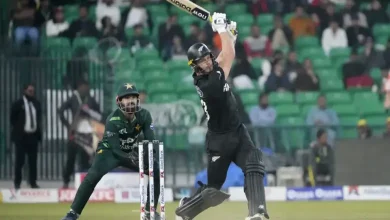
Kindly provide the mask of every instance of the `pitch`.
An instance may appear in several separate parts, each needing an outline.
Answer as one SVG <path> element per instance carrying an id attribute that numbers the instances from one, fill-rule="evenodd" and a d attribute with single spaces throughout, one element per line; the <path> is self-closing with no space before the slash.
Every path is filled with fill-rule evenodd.
<path id="1" fill-rule="evenodd" d="M 339 202 L 288 202 L 269 203 L 269 211 L 271 220 L 390 220 L 390 202 L 349 202 L 341 201 Z M 0 220 L 59 220 L 69 209 L 69 204 L 0 204 Z M 139 219 L 139 204 L 120 204 L 96 203 L 87 205 L 80 220 L 135 220 Z M 246 203 L 238 202 L 227 202 L 215 208 L 211 208 L 200 215 L 195 220 L 243 220 L 247 211 Z M 167 214 L 167 220 L 174 220 L 174 210 L 178 203 L 170 203 L 166 204 Z"/>

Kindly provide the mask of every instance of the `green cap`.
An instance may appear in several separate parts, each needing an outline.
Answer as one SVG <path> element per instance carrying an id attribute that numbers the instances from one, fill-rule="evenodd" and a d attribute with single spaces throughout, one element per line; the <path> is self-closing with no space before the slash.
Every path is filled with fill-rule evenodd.
<path id="1" fill-rule="evenodd" d="M 119 98 L 130 95 L 139 95 L 139 93 L 137 89 L 134 84 L 128 83 L 123 83 L 119 88 L 117 92 L 117 98 Z"/>

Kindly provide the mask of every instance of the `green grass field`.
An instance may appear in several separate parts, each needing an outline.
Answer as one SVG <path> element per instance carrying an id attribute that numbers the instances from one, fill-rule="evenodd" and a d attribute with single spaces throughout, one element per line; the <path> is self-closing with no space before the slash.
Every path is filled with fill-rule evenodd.
<path id="1" fill-rule="evenodd" d="M 269 203 L 269 213 L 272 220 L 390 220 L 390 202 L 343 202 L 309 202 Z M 69 204 L 0 204 L 0 220 L 60 220 L 69 209 Z M 83 220 L 135 220 L 139 219 L 139 204 L 98 204 L 96 203 L 87 205 L 80 219 Z M 247 212 L 246 204 L 238 202 L 227 202 L 217 207 L 210 209 L 198 216 L 195 220 L 243 220 Z M 168 220 L 174 220 L 174 210 L 178 203 L 169 203 L 166 208 Z"/>

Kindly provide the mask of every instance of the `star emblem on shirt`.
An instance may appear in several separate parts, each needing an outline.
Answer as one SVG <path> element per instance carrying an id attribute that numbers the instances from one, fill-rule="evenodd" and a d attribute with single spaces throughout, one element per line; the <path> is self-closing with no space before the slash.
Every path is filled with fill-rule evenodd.
<path id="1" fill-rule="evenodd" d="M 133 87 L 134 86 L 128 83 L 125 84 L 126 89 L 132 89 Z"/>
<path id="2" fill-rule="evenodd" d="M 139 131 L 140 131 L 141 127 L 138 123 L 135 127 L 136 130 Z"/>

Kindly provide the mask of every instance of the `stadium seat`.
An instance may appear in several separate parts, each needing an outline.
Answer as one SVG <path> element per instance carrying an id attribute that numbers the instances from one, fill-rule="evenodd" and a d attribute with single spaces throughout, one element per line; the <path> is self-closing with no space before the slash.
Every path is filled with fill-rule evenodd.
<path id="1" fill-rule="evenodd" d="M 282 104 L 284 105 L 279 105 L 275 106 L 275 108 L 277 112 L 278 117 L 289 116 L 299 116 L 301 114 L 299 106 L 298 106 L 294 104 Z"/>
<path id="2" fill-rule="evenodd" d="M 357 138 L 357 129 L 356 131 L 357 124 L 358 120 L 359 122 L 359 117 L 357 116 L 341 116 L 340 118 L 341 132 L 340 137 L 343 138 L 347 139 L 350 138 Z"/>
<path id="3" fill-rule="evenodd" d="M 385 130 L 386 120 L 387 116 L 382 113 L 383 114 L 374 115 L 365 117 L 365 118 L 367 121 L 368 126 L 371 127 L 372 130 L 374 135 L 379 136 L 381 136 Z"/>
<path id="4" fill-rule="evenodd" d="M 350 104 L 335 104 L 334 106 L 333 104 L 331 108 L 339 115 L 337 116 L 341 116 L 345 115 L 349 116 L 353 115 L 353 116 L 357 115 L 357 111 L 355 106 Z"/>
<path id="5" fill-rule="evenodd" d="M 180 99 L 194 102 L 195 103 L 200 103 L 200 98 L 198 94 L 194 91 L 192 91 L 190 92 L 184 93 L 180 93 Z"/>
<path id="6" fill-rule="evenodd" d="M 157 50 L 155 49 L 145 49 L 141 50 L 138 50 L 136 54 L 134 55 L 137 60 L 137 61 L 148 60 L 148 59 L 150 60 L 151 58 L 154 59 L 158 58 L 159 60 L 159 55 Z"/>
<path id="7" fill-rule="evenodd" d="M 153 94 L 153 93 L 157 94 L 164 93 L 174 93 L 176 94 L 174 85 L 171 81 L 167 80 L 160 80 L 158 81 L 145 81 L 147 88 L 148 93 Z"/>
<path id="8" fill-rule="evenodd" d="M 179 94 L 186 93 L 192 93 L 196 94 L 196 90 L 193 84 L 187 83 L 177 83 L 176 85 L 176 89 Z"/>
<path id="9" fill-rule="evenodd" d="M 121 80 L 125 82 L 128 80 L 133 81 L 143 81 L 144 79 L 143 75 L 140 71 L 136 71 L 131 69 L 117 69 L 115 72 L 115 78 L 119 80 Z"/>
<path id="10" fill-rule="evenodd" d="M 331 60 L 324 56 L 325 57 L 318 57 L 318 58 L 316 57 L 311 59 L 312 63 L 313 66 L 315 70 L 320 69 L 328 69 L 332 68 L 332 64 Z"/>
<path id="11" fill-rule="evenodd" d="M 161 71 L 165 69 L 163 69 L 163 62 L 161 60 L 157 59 L 145 59 L 147 60 L 143 60 L 138 63 L 137 68 L 138 70 L 148 72 L 146 71 L 159 70 Z M 162 71 L 164 72 L 166 71 Z"/>
<path id="12" fill-rule="evenodd" d="M 64 14 L 65 18 L 72 17 L 78 17 L 79 11 L 79 6 L 77 5 L 65 5 L 64 8 Z"/>
<path id="13" fill-rule="evenodd" d="M 287 151 L 290 151 L 296 148 L 304 148 L 305 136 L 305 130 L 301 127 L 305 125 L 305 123 L 304 119 L 300 117 L 284 117 L 279 120 L 279 125 L 283 126 L 281 133 L 282 139 L 282 143 L 285 147 Z"/>
<path id="14" fill-rule="evenodd" d="M 273 23 L 274 18 L 273 14 L 269 13 L 271 14 L 259 14 L 256 19 L 257 22 L 256 22 L 260 27 L 272 25 Z M 261 30 L 261 31 L 264 35 L 268 35 L 268 32 L 265 32 Z"/>
<path id="15" fill-rule="evenodd" d="M 308 48 L 304 48 L 300 50 L 299 50 L 298 54 L 302 61 L 303 60 L 308 58 L 312 60 L 312 61 L 316 59 L 320 59 L 324 57 L 326 57 L 322 48 L 320 47 L 306 47 Z"/>
<path id="16" fill-rule="evenodd" d="M 289 24 L 290 21 L 293 16 L 294 18 L 294 13 L 288 13 L 284 15 L 283 20 L 285 24 Z"/>
<path id="17" fill-rule="evenodd" d="M 312 103 L 314 104 L 305 104 L 301 106 L 301 113 L 300 115 L 305 118 L 306 118 L 309 112 L 312 108 L 316 106 L 316 103 Z"/>
<path id="18" fill-rule="evenodd" d="M 83 47 L 87 49 L 91 49 L 97 45 L 97 39 L 92 37 L 78 37 L 74 39 L 73 44 L 73 49 L 75 49 Z"/>
<path id="19" fill-rule="evenodd" d="M 246 106 L 250 106 L 257 105 L 259 102 L 259 92 L 255 90 L 249 90 L 245 91 L 240 91 L 240 96 L 245 107 Z"/>
<path id="20" fill-rule="evenodd" d="M 251 29 L 251 25 L 242 25 L 239 30 L 238 39 L 241 41 L 246 40 L 244 39 L 248 37 L 249 35 L 250 37 Z"/>
<path id="21" fill-rule="evenodd" d="M 339 91 L 344 89 L 344 86 L 342 81 L 340 80 L 321 80 L 320 83 L 320 87 L 322 91 Z"/>
<path id="22" fill-rule="evenodd" d="M 188 65 L 186 61 L 180 60 L 171 60 L 167 62 L 166 61 L 166 66 L 169 72 L 178 71 L 183 71 L 183 70 L 188 72 L 189 75 L 191 73 L 191 69 Z"/>
<path id="23" fill-rule="evenodd" d="M 375 24 L 373 27 L 373 31 L 374 37 L 375 37 L 388 36 L 386 37 L 390 36 L 390 24 L 386 24 L 382 23 L 380 24 Z"/>
<path id="24" fill-rule="evenodd" d="M 330 57 L 332 61 L 332 62 L 337 61 L 344 60 L 348 58 L 350 56 L 351 52 L 351 48 L 332 48 L 330 52 Z"/>
<path id="25" fill-rule="evenodd" d="M 68 38 L 62 37 L 49 37 L 47 38 L 46 38 L 43 44 L 44 48 L 48 48 L 52 49 L 53 47 L 58 48 L 62 48 L 60 49 L 67 48 L 71 48 L 71 44 Z"/>
<path id="26" fill-rule="evenodd" d="M 382 81 L 382 73 L 380 69 L 378 68 L 374 68 L 370 71 L 370 75 L 377 84 L 380 84 Z"/>
<path id="27" fill-rule="evenodd" d="M 187 16 L 181 16 L 179 20 L 178 18 L 178 23 L 182 26 L 184 27 L 189 26 L 194 22 L 199 21 L 199 19 L 197 17 L 189 15 L 185 15 Z M 189 27 L 188 29 L 190 29 Z"/>
<path id="28" fill-rule="evenodd" d="M 319 95 L 319 92 L 298 92 L 295 97 L 296 99 L 297 104 L 310 104 L 312 105 L 316 103 Z"/>
<path id="29" fill-rule="evenodd" d="M 255 58 L 251 59 L 250 63 L 253 68 L 256 72 L 256 73 L 260 73 L 262 68 L 262 64 L 264 60 L 265 59 L 259 58 Z"/>
<path id="30" fill-rule="evenodd" d="M 248 13 L 239 13 L 231 16 L 231 20 L 235 21 L 236 23 L 237 21 L 237 25 L 239 28 L 241 24 L 242 25 L 251 24 L 255 22 L 255 20 L 252 14 Z"/>
<path id="31" fill-rule="evenodd" d="M 148 4 L 147 3 L 146 8 L 151 14 L 151 18 L 152 17 L 160 15 L 166 15 L 167 17 L 168 13 L 168 6 L 165 4 Z"/>
<path id="32" fill-rule="evenodd" d="M 320 45 L 319 41 L 317 37 L 309 36 L 304 36 L 297 38 L 295 41 L 295 45 L 300 51 L 303 48 L 309 48 L 313 47 L 318 48 Z"/>
<path id="33" fill-rule="evenodd" d="M 133 36 L 134 32 L 134 28 L 132 27 L 130 28 L 126 28 L 125 30 L 125 34 L 127 38 L 131 38 Z M 145 37 L 149 37 L 151 33 L 150 34 L 150 29 L 148 28 L 144 28 L 143 30 L 143 34 Z"/>
<path id="34" fill-rule="evenodd" d="M 150 83 L 160 81 L 165 81 L 169 80 L 172 81 L 172 79 L 171 79 L 166 71 L 162 71 L 157 69 L 151 69 L 147 71 L 142 71 L 140 70 L 141 73 L 143 73 L 144 81 Z M 171 85 L 172 83 L 168 84 Z"/>
<path id="35" fill-rule="evenodd" d="M 328 92 L 330 93 L 326 93 L 327 102 L 330 104 L 347 104 L 352 102 L 351 98 L 348 92 Z"/>
<path id="36" fill-rule="evenodd" d="M 330 79 L 335 80 L 340 80 L 338 73 L 337 75 L 337 70 L 333 69 L 326 68 L 322 69 L 315 70 L 315 74 L 322 80 Z"/>
<path id="37" fill-rule="evenodd" d="M 353 94 L 353 98 L 354 102 L 359 103 L 359 102 L 363 103 L 370 102 L 374 101 L 379 102 L 379 99 L 377 94 L 372 92 L 361 92 Z"/>
<path id="38" fill-rule="evenodd" d="M 228 14 L 232 15 L 237 14 L 242 14 L 247 13 L 247 5 L 244 3 L 233 3 L 231 4 L 227 4 L 225 7 L 225 13 Z"/>
<path id="39" fill-rule="evenodd" d="M 177 101 L 179 99 L 177 94 L 173 92 L 165 92 L 154 90 L 152 90 L 150 89 L 154 87 L 148 87 L 148 94 L 150 91 L 150 101 L 154 103 L 168 103 Z"/>
<path id="40" fill-rule="evenodd" d="M 384 114 L 385 111 L 382 103 L 378 102 L 372 102 L 360 103 L 363 101 L 359 101 L 359 103 L 355 103 L 360 114 L 360 115 L 364 116 L 368 116 L 379 115 Z"/>
<path id="41" fill-rule="evenodd" d="M 271 105 L 288 104 L 292 104 L 294 100 L 293 99 L 293 95 L 292 93 L 284 92 L 274 92 L 269 95 L 269 102 Z"/>

